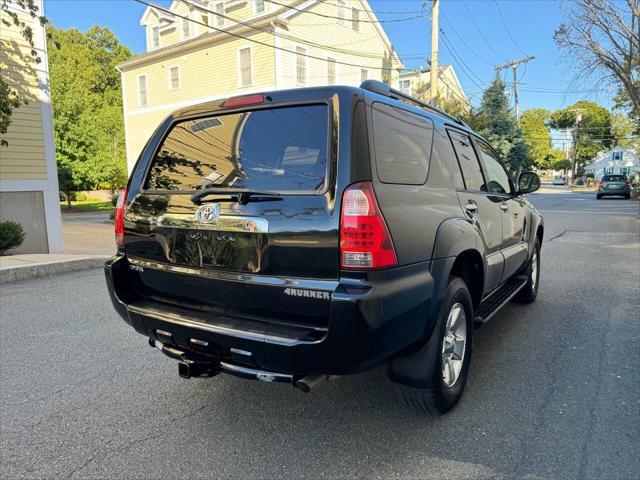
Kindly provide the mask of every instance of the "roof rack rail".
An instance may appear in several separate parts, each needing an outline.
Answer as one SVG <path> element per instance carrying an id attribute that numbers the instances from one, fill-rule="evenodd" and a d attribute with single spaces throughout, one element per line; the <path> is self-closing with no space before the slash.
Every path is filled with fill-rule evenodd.
<path id="1" fill-rule="evenodd" d="M 392 88 L 388 85 L 382 82 L 375 80 L 365 80 L 360 86 L 360 88 L 376 93 L 398 100 L 413 104 L 419 107 L 433 112 L 443 116 L 453 121 L 458 124 L 469 128 L 466 122 L 438 108 L 400 91 Z"/>

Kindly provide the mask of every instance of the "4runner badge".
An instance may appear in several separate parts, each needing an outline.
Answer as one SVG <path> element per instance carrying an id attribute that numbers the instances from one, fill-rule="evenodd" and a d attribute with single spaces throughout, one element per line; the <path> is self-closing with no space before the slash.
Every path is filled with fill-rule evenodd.
<path id="1" fill-rule="evenodd" d="M 325 291 L 311 290 L 303 289 L 287 288 L 283 291 L 287 295 L 301 297 L 315 298 L 317 299 L 330 300 L 331 296 L 330 292 Z"/>

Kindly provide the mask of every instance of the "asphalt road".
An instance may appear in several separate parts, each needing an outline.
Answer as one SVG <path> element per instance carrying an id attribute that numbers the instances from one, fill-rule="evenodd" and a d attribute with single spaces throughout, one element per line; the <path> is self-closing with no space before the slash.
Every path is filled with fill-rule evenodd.
<path id="1" fill-rule="evenodd" d="M 530 196 L 546 218 L 546 236 L 542 252 L 542 276 L 538 300 L 530 306 L 512 304 L 476 333 L 470 379 L 460 405 L 445 417 L 427 419 L 396 402 L 382 369 L 329 382 L 308 395 L 284 384 L 267 384 L 222 376 L 206 380 L 181 380 L 175 363 L 151 348 L 113 313 L 100 271 L 95 270 L 3 285 L 0 306 L 1 439 L 0 468 L 2 478 L 354 478 L 589 478 L 635 479 L 640 477 L 640 237 L 637 204 L 622 200 L 595 200 L 594 195 L 562 193 L 563 189 L 547 189 L 545 194 Z"/>

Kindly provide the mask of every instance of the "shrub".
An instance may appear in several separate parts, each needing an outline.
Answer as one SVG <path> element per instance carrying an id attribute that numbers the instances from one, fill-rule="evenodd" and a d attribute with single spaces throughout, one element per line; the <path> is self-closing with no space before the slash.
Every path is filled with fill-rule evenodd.
<path id="1" fill-rule="evenodd" d="M 19 223 L 9 220 L 2 220 L 0 223 L 0 254 L 12 248 L 18 247 L 23 243 L 25 236 L 23 228 Z"/>
<path id="2" fill-rule="evenodd" d="M 117 192 L 112 193 L 111 196 L 111 202 L 114 207 L 116 207 L 120 192 L 115 191 Z"/>
<path id="3" fill-rule="evenodd" d="M 76 192 L 75 199 L 77 201 L 82 202 L 86 201 L 88 197 L 87 196 L 86 194 L 82 192 L 78 192 L 77 194 Z"/>
<path id="4" fill-rule="evenodd" d="M 575 185 L 580 186 L 584 184 L 583 179 L 581 178 L 577 178 L 575 182 Z"/>

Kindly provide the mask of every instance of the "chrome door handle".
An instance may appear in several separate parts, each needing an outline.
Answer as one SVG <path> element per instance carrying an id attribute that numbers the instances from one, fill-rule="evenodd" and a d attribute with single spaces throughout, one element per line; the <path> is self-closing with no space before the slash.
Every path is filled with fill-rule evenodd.
<path id="1" fill-rule="evenodd" d="M 508 205 L 506 203 L 502 203 L 500 206 L 501 209 L 506 212 L 507 210 L 508 212 Z"/>
<path id="2" fill-rule="evenodd" d="M 473 213 L 477 212 L 478 208 L 477 204 L 476 204 L 472 202 L 465 204 L 465 210 L 468 212 Z"/>

